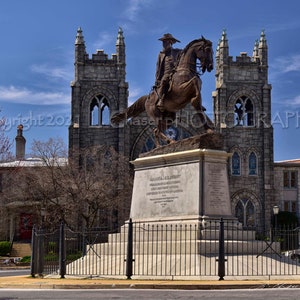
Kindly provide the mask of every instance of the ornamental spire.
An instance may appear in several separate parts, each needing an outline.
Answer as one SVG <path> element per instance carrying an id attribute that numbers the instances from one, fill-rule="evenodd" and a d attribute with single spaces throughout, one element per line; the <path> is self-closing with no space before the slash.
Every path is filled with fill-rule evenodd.
<path id="1" fill-rule="evenodd" d="M 123 31 L 121 27 L 119 27 L 117 39 L 116 45 L 118 46 L 122 46 L 125 45 L 124 40 Z"/>
<path id="2" fill-rule="evenodd" d="M 222 35 L 219 45 L 221 47 L 228 47 L 228 42 L 227 38 L 226 29 L 223 29 Z"/>
<path id="3" fill-rule="evenodd" d="M 262 31 L 260 37 L 260 39 L 258 49 L 258 55 L 260 59 L 261 65 L 267 66 L 268 64 L 268 51 L 267 42 L 264 29 Z"/>
<path id="4" fill-rule="evenodd" d="M 76 40 L 75 41 L 75 45 L 80 45 L 80 44 L 84 45 L 85 43 L 84 38 L 83 36 L 81 27 L 80 26 L 77 30 Z"/>
<path id="5" fill-rule="evenodd" d="M 260 37 L 259 48 L 265 48 L 267 47 L 267 43 L 265 34 L 265 30 L 262 30 Z"/>
<path id="6" fill-rule="evenodd" d="M 253 53 L 252 52 L 252 57 L 255 58 L 259 55 L 258 52 L 259 46 L 259 42 L 257 39 L 254 44 Z"/>

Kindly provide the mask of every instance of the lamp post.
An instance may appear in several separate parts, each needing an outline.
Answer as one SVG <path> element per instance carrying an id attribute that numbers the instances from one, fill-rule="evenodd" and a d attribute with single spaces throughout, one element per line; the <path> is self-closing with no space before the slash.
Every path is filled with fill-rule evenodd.
<path id="1" fill-rule="evenodd" d="M 270 242 L 268 242 L 266 241 L 267 246 L 266 249 L 264 249 L 262 253 L 257 255 L 257 257 L 261 255 L 267 251 L 269 249 L 273 251 L 275 253 L 281 258 L 281 255 L 278 253 L 277 248 L 277 247 L 274 249 L 272 246 L 275 240 L 277 227 L 277 216 L 279 213 L 279 208 L 276 204 L 273 208 L 274 222 L 275 224 L 273 225 L 272 219 L 271 217 L 270 235 Z M 274 245 L 276 246 L 276 244 Z"/>
<path id="2" fill-rule="evenodd" d="M 42 207 L 40 212 L 41 216 L 41 227 L 43 227 L 45 222 L 46 210 L 44 207 Z"/>
<path id="3" fill-rule="evenodd" d="M 273 206 L 274 222 L 274 234 L 276 238 L 277 223 L 277 217 L 279 213 L 279 206 L 275 205 L 276 206 Z"/>

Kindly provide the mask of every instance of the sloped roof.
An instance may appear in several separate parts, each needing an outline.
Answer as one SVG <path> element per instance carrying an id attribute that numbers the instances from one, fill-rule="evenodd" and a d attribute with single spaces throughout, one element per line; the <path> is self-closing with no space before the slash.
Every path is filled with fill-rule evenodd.
<path id="1" fill-rule="evenodd" d="M 277 161 L 276 160 L 275 165 L 288 165 L 286 166 L 295 165 L 300 165 L 300 159 L 292 159 L 290 160 Z"/>
<path id="2" fill-rule="evenodd" d="M 0 168 L 7 168 L 26 167 L 42 167 L 47 165 L 45 161 L 43 159 L 39 158 L 28 158 L 24 160 L 17 160 L 9 162 L 0 163 Z M 64 166 L 68 164 L 68 158 L 55 158 L 55 161 L 53 161 L 53 165 L 62 166 Z M 49 163 L 52 163 L 50 160 Z"/>

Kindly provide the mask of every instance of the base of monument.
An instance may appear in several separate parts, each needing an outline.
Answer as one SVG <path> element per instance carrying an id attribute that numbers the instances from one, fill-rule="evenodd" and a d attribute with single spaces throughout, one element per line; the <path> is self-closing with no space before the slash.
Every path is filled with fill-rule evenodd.
<path id="1" fill-rule="evenodd" d="M 230 155 L 226 151 L 205 149 L 195 149 L 185 151 L 153 156 L 135 159 L 132 163 L 135 167 L 135 174 L 131 207 L 130 218 L 135 221 L 170 221 L 171 219 L 182 222 L 188 220 L 199 222 L 209 218 L 218 220 L 222 217 L 227 219 L 232 218 L 228 181 L 227 166 L 227 161 Z"/>
<path id="2" fill-rule="evenodd" d="M 169 225 L 198 225 L 200 229 L 216 229 L 220 227 L 220 223 L 223 219 L 225 229 L 229 228 L 242 229 L 242 225 L 237 218 L 230 216 L 200 216 L 196 215 L 194 216 L 184 216 L 175 218 L 173 217 L 153 218 L 133 219 L 132 221 L 136 223 L 154 225 L 158 225 L 162 226 Z"/>

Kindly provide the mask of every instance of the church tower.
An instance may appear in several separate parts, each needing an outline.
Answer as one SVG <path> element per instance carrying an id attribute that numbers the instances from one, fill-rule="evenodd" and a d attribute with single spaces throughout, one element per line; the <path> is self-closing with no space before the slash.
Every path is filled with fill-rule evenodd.
<path id="1" fill-rule="evenodd" d="M 125 78 L 126 74 L 126 69 L 125 45 L 122 28 L 119 29 L 116 41 L 116 53 L 109 58 L 107 54 L 102 50 L 98 50 L 90 57 L 86 50 L 82 29 L 78 28 L 75 43 L 74 79 L 71 83 L 71 123 L 69 127 L 69 154 L 77 164 L 82 166 L 87 167 L 102 155 L 109 160 L 112 154 L 108 148 L 113 148 L 122 157 L 128 158 L 129 135 L 126 131 L 126 127 L 114 127 L 111 123 L 111 116 L 117 112 L 121 111 L 127 107 L 128 91 L 128 85 Z M 99 211 L 99 224 L 104 224 L 110 228 L 116 228 L 119 224 L 123 224 L 128 217 L 128 209 L 129 201 L 123 200 L 119 201 L 110 209 Z M 115 193 L 115 198 L 119 199 L 119 190 L 124 184 L 124 173 L 117 178 L 115 186 L 108 187 Z M 96 158 L 93 148 L 95 146 L 106 150 Z M 102 163 L 104 167 L 106 163 L 103 159 Z"/>
<path id="2" fill-rule="evenodd" d="M 229 44 L 224 30 L 216 51 L 216 89 L 213 93 L 214 113 L 214 119 L 217 130 L 224 136 L 226 151 L 233 153 L 229 165 L 229 181 L 233 213 L 245 227 L 256 225 L 269 224 L 271 209 L 274 203 L 273 190 L 273 129 L 271 123 L 271 86 L 268 81 L 268 52 L 267 43 L 264 31 L 261 33 L 260 40 L 255 42 L 252 56 L 248 56 L 246 52 L 242 52 L 234 60 L 229 54 Z"/>
<path id="3" fill-rule="evenodd" d="M 114 128 L 110 123 L 111 116 L 116 112 L 122 110 L 127 107 L 128 85 L 125 79 L 126 74 L 125 69 L 126 65 L 125 58 L 125 45 L 122 28 L 119 29 L 116 44 L 116 54 L 112 54 L 111 58 L 102 50 L 97 50 L 95 54 L 90 58 L 86 52 L 86 48 L 82 29 L 78 27 L 75 43 L 75 61 L 74 65 L 75 73 L 75 77 L 71 84 L 72 93 L 71 114 L 71 124 L 69 128 L 69 147 L 70 151 L 74 151 L 97 145 L 106 145 L 113 146 L 115 150 L 121 154 L 126 155 L 126 138 L 124 134 L 124 128 Z"/>

